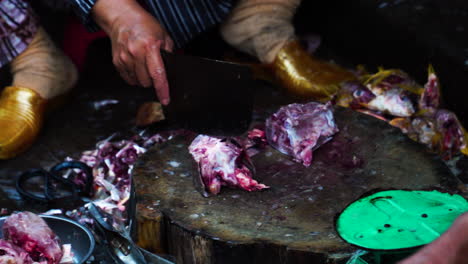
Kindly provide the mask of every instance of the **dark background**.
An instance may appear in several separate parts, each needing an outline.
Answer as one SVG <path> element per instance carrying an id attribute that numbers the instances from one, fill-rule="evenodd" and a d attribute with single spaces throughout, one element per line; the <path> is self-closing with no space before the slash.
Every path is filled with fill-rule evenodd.
<path id="1" fill-rule="evenodd" d="M 458 114 L 466 128 L 468 124 L 468 105 L 466 101 L 468 93 L 468 77 L 467 73 L 468 53 L 468 2 L 456 0 L 445 1 L 435 0 L 393 0 L 389 1 L 361 0 L 348 1 L 331 0 L 327 1 L 304 1 L 303 7 L 299 11 L 296 21 L 296 27 L 300 33 L 310 31 L 318 33 L 322 36 L 322 47 L 331 50 L 336 55 L 353 64 L 363 64 L 370 67 L 383 66 L 389 68 L 400 68 L 409 73 L 421 83 L 426 82 L 426 71 L 429 63 L 433 64 L 441 80 L 445 106 Z"/>
<path id="2" fill-rule="evenodd" d="M 433 64 L 441 79 L 444 101 L 447 108 L 456 112 L 466 128 L 468 125 L 468 103 L 465 103 L 468 92 L 467 62 L 468 58 L 468 2 L 457 0 L 444 1 L 426 0 L 415 1 L 409 0 L 378 1 L 374 0 L 332 0 L 320 1 L 304 0 L 294 20 L 297 32 L 301 35 L 311 33 L 319 34 L 322 38 L 322 44 L 316 53 L 319 58 L 332 59 L 345 66 L 352 67 L 358 64 L 366 65 L 369 69 L 379 66 L 400 68 L 409 73 L 421 83 L 426 82 L 426 70 L 429 63 Z M 42 212 L 46 209 L 36 204 L 27 203 L 19 197 L 14 187 L 14 180 L 23 170 L 40 167 L 49 168 L 67 157 L 78 158 L 82 151 L 94 148 L 96 142 L 105 139 L 115 132 L 129 131 L 134 125 L 134 118 L 137 108 L 141 103 L 155 98 L 153 90 L 130 87 L 123 82 L 111 63 L 111 49 L 109 41 L 105 39 L 96 42 L 90 47 L 86 64 L 80 80 L 66 104 L 60 111 L 56 111 L 48 118 L 39 138 L 29 151 L 14 159 L 0 162 L 0 208 L 7 208 L 10 212 L 18 209 Z M 221 58 L 232 51 L 220 38 L 215 30 L 197 38 L 186 50 L 187 53 L 216 58 Z M 62 42 L 65 19 L 70 13 L 66 8 L 52 9 L 35 0 L 31 1 L 41 17 L 42 22 L 57 43 Z M 456 165 L 464 173 L 458 177 L 468 183 L 468 160 L 464 159 Z M 119 104 L 106 106 L 98 109 L 93 105 L 108 99 L 118 100 Z M 6 67 L 0 77 L 1 85 L 7 85 L 10 79 Z M 42 0 L 46 1 L 63 3 L 63 0 Z"/>
<path id="3" fill-rule="evenodd" d="M 422 84 L 426 79 L 426 70 L 429 63 L 433 64 L 441 80 L 445 107 L 456 112 L 466 128 L 468 124 L 468 105 L 465 101 L 468 94 L 468 72 L 468 2 L 460 0 L 443 1 L 439 0 L 358 0 L 348 1 L 338 0 L 316 1 L 305 0 L 299 9 L 294 21 L 298 34 L 315 33 L 322 37 L 322 44 L 317 53 L 321 58 L 332 58 L 344 65 L 350 67 L 361 63 L 370 69 L 379 66 L 390 68 L 400 68 L 414 76 Z M 63 31 L 63 18 L 70 12 L 61 7 L 54 10 L 35 0 L 34 6 L 41 16 L 43 23 L 57 41 L 61 39 Z M 198 38 L 187 50 L 191 53 L 211 57 L 220 57 L 229 47 L 222 42 L 217 33 L 214 31 Z M 105 51 L 99 54 L 110 56 L 109 42 L 98 44 Z"/>

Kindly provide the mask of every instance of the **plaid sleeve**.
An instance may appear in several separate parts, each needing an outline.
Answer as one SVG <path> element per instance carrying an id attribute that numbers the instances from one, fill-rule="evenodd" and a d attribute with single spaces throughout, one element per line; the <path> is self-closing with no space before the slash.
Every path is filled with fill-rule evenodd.
<path id="1" fill-rule="evenodd" d="M 75 13 L 89 31 L 94 32 L 99 30 L 98 26 L 92 18 L 91 15 L 91 11 L 93 7 L 98 0 L 68 0 L 71 4 Z"/>
<path id="2" fill-rule="evenodd" d="M 0 68 L 13 60 L 18 55 L 26 49 L 34 37 L 38 29 L 39 25 L 38 19 L 33 12 L 27 1 L 21 0 L 0 0 Z"/>

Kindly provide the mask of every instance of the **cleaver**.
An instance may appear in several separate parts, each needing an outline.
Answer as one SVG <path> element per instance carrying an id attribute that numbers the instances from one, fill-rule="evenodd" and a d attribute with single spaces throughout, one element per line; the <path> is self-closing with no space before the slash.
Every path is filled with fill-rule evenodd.
<path id="1" fill-rule="evenodd" d="M 250 67 L 238 64 L 160 51 L 164 62 L 169 85 L 171 102 L 164 110 L 167 122 L 181 128 L 190 130 L 200 134 L 205 134 L 215 136 L 235 136 L 245 133 L 248 129 L 252 118 L 254 81 Z"/>

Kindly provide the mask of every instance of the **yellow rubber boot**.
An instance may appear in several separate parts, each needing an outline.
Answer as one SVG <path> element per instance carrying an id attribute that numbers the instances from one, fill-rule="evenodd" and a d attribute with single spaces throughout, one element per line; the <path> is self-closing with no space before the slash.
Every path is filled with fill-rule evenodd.
<path id="1" fill-rule="evenodd" d="M 309 98 L 321 101 L 328 101 L 337 93 L 342 82 L 355 79 L 355 76 L 350 72 L 342 68 L 335 64 L 329 63 L 315 58 L 306 52 L 302 46 L 296 41 L 292 41 L 285 44 L 278 53 L 272 65 L 272 70 L 282 85 L 289 91 L 294 94 L 305 98 Z"/>
<path id="2" fill-rule="evenodd" d="M 16 156 L 29 148 L 37 137 L 43 124 L 45 110 L 50 108 L 53 103 L 57 103 L 58 99 L 62 99 L 67 92 L 75 85 L 78 75 L 75 67 L 72 63 L 53 43 L 43 29 L 39 29 L 34 38 L 26 50 L 16 57 L 11 63 L 11 72 L 13 76 L 13 84 L 9 87 L 5 88 L 0 95 L 0 159 L 8 159 Z"/>
<path id="3" fill-rule="evenodd" d="M 337 92 L 341 83 L 346 80 L 354 79 L 353 74 L 335 65 L 314 58 L 297 42 L 292 22 L 295 12 L 301 1 L 297 0 L 240 0 L 222 26 L 221 33 L 224 39 L 232 46 L 255 57 L 265 65 L 270 65 L 275 76 L 282 86 L 295 95 L 316 100 L 327 101 Z"/>
<path id="4" fill-rule="evenodd" d="M 46 102 L 38 93 L 28 88 L 16 87 L 11 86 L 4 89 L 0 96 L 0 159 L 8 159 L 14 157 L 29 148 L 37 136 L 42 126 L 44 113 Z"/>

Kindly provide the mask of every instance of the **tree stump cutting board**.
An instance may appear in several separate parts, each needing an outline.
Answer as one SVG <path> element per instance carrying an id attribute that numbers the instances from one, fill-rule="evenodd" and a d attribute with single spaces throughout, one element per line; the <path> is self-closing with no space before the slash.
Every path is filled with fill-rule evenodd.
<path id="1" fill-rule="evenodd" d="M 442 161 L 426 151 L 425 147 L 410 140 L 398 130 L 377 119 L 347 109 L 337 108 L 334 116 L 341 131 L 332 140 L 314 152 L 312 165 L 307 168 L 270 147 L 252 158 L 256 168 L 256 179 L 272 188 L 263 191 L 251 192 L 223 187 L 221 194 L 204 199 L 194 188 L 191 177 L 199 173 L 187 148 L 194 136 L 181 136 L 151 149 L 140 159 L 133 173 L 138 197 L 139 242 L 141 246 L 174 255 L 179 263 L 337 263 L 345 260 L 357 249 L 343 242 L 334 230 L 334 218 L 349 204 L 364 194 L 377 188 L 434 189 L 462 193 L 461 185 L 451 174 Z"/>

